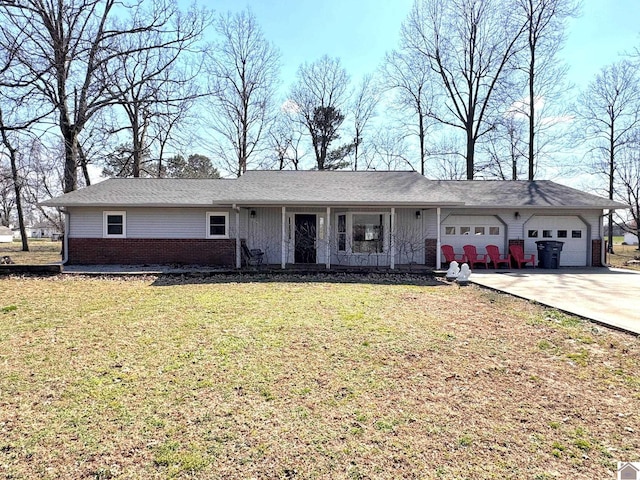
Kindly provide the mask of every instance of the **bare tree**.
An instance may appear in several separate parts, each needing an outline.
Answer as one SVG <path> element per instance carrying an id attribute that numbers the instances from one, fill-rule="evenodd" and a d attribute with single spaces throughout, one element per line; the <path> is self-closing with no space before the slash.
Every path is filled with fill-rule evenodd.
<path id="1" fill-rule="evenodd" d="M 216 28 L 221 40 L 208 58 L 207 65 L 212 105 L 212 121 L 211 126 L 222 139 L 218 153 L 227 159 L 228 170 L 239 176 L 246 172 L 248 163 L 258 147 L 273 113 L 273 100 L 279 77 L 280 55 L 277 49 L 265 39 L 254 14 L 248 9 L 238 13 L 221 15 L 217 21 Z M 226 154 L 230 149 L 233 153 L 233 159 Z"/>
<path id="2" fill-rule="evenodd" d="M 64 192 L 77 189 L 77 168 L 80 161 L 78 146 L 80 134 L 93 116 L 103 108 L 114 103 L 114 97 L 107 87 L 114 81 L 105 74 L 114 71 L 107 65 L 120 58 L 131 58 L 142 51 L 154 48 L 161 50 L 167 48 L 171 49 L 171 45 L 131 45 L 121 48 L 128 43 L 120 40 L 126 37 L 140 35 L 146 32 L 172 32 L 182 39 L 182 31 L 172 30 L 169 13 L 173 12 L 174 0 L 154 0 L 150 10 L 141 1 L 125 4 L 116 0 L 52 0 L 48 3 L 37 0 L 26 0 L 18 2 L 11 0 L 0 0 L 0 13 L 5 36 L 9 41 L 21 36 L 17 57 L 17 75 L 32 78 L 40 96 L 36 101 L 51 105 L 56 112 L 55 120 L 65 144 Z M 116 25 L 114 18 L 129 13 L 131 20 L 129 26 Z M 151 11 L 152 15 L 142 15 L 144 10 Z"/>
<path id="3" fill-rule="evenodd" d="M 395 91 L 399 109 L 411 119 L 405 124 L 407 131 L 417 136 L 419 145 L 420 171 L 422 175 L 426 175 L 427 141 L 427 133 L 432 122 L 434 96 L 431 82 L 433 74 L 428 63 L 414 50 L 405 47 L 403 51 L 394 51 L 386 55 L 382 70 L 386 87 Z"/>
<path id="4" fill-rule="evenodd" d="M 513 113 L 508 113 L 494 124 L 494 129 L 487 136 L 487 140 L 483 145 L 483 151 L 487 157 L 486 171 L 493 177 L 503 180 L 518 180 L 521 176 L 523 172 L 522 161 L 526 159 L 527 151 L 525 124 L 524 119 Z"/>
<path id="5" fill-rule="evenodd" d="M 331 143 L 339 138 L 338 129 L 344 119 L 343 109 L 348 99 L 347 91 L 349 84 L 349 76 L 337 58 L 331 58 L 325 55 L 318 60 L 310 64 L 304 64 L 299 67 L 297 75 L 297 81 L 292 88 L 289 99 L 295 104 L 295 110 L 299 122 L 309 134 L 315 155 L 317 170 L 334 169 L 336 161 L 341 162 L 340 153 L 348 153 L 348 144 L 334 150 L 335 155 L 331 156 Z"/>
<path id="6" fill-rule="evenodd" d="M 125 113 L 126 123 L 120 122 L 120 128 L 129 132 L 131 140 L 132 175 L 139 178 L 143 153 L 148 151 L 155 136 L 152 128 L 172 116 L 172 107 L 190 102 L 199 94 L 191 86 L 199 73 L 197 68 L 187 73 L 190 65 L 185 60 L 185 55 L 198 54 L 197 44 L 210 21 L 211 16 L 207 10 L 197 10 L 194 5 L 188 12 L 181 12 L 175 3 L 166 3 L 161 0 L 154 0 L 148 8 L 140 8 L 133 18 L 116 23 L 116 29 L 120 31 L 133 30 L 140 26 L 144 27 L 129 35 L 118 37 L 111 46 L 115 52 L 130 52 L 126 55 L 117 55 L 108 63 L 104 64 L 104 77 L 114 80 L 106 82 L 106 88 L 113 100 Z M 154 28 L 146 28 L 150 24 Z"/>
<path id="7" fill-rule="evenodd" d="M 280 113 L 271 126 L 268 135 L 268 139 L 271 152 L 271 158 L 275 159 L 275 164 L 268 165 L 268 167 L 283 170 L 291 168 L 297 171 L 304 156 L 301 145 L 303 134 L 300 130 L 298 125 L 291 117 L 290 113 L 286 111 L 286 108 L 282 108 Z"/>
<path id="8" fill-rule="evenodd" d="M 618 153 L 634 139 L 632 134 L 640 122 L 640 85 L 636 66 L 627 61 L 623 60 L 603 68 L 596 77 L 579 96 L 577 101 L 576 114 L 581 138 L 585 139 L 590 147 L 590 153 L 596 157 L 596 168 L 599 173 L 603 173 L 607 178 L 609 199 L 614 199 Z M 609 253 L 613 253 L 613 211 L 609 211 L 608 249 Z"/>
<path id="9" fill-rule="evenodd" d="M 499 110 L 497 103 L 505 98 L 495 94 L 503 87 L 512 57 L 521 46 L 521 38 L 524 31 L 524 24 L 519 23 L 509 3 L 501 0 L 418 0 L 402 28 L 403 45 L 419 54 L 439 78 L 444 97 L 444 109 L 442 113 L 434 112 L 434 116 L 440 123 L 464 130 L 466 139 L 466 159 L 467 179 L 474 179 L 476 142 L 493 127 L 492 114 Z"/>
<path id="10" fill-rule="evenodd" d="M 380 99 L 380 95 L 379 88 L 373 76 L 370 74 L 364 76 L 362 80 L 355 90 L 352 96 L 352 105 L 354 137 L 353 146 L 353 170 L 358 170 L 358 163 L 359 157 L 362 153 L 365 132 L 371 119 L 375 116 L 375 111 Z"/>
<path id="11" fill-rule="evenodd" d="M 629 148 L 625 148 L 615 171 L 616 198 L 630 206 L 630 218 L 622 217 L 616 211 L 617 223 L 625 232 L 633 233 L 640 239 L 640 141 L 636 135 L 635 141 Z"/>
<path id="12" fill-rule="evenodd" d="M 406 141 L 406 136 L 401 133 L 398 129 L 390 129 L 385 125 L 381 125 L 374 134 L 373 144 L 374 158 L 376 160 L 366 164 L 366 170 L 374 170 L 378 169 L 385 170 L 399 170 L 409 168 L 414 171 L 415 169 L 409 160 L 408 147 Z"/>
<path id="13" fill-rule="evenodd" d="M 537 138 L 541 135 L 548 135 L 548 131 L 554 126 L 553 122 L 545 121 L 540 109 L 544 106 L 548 112 L 551 106 L 562 105 L 558 98 L 564 86 L 563 82 L 566 72 L 566 66 L 558 63 L 557 55 L 564 42 L 567 19 L 577 13 L 578 5 L 576 0 L 517 0 L 518 13 L 524 17 L 526 46 L 518 55 L 522 58 L 517 60 L 519 70 L 523 72 L 527 83 L 525 100 L 516 102 L 520 106 L 519 111 L 528 121 L 528 150 L 527 154 L 528 164 L 528 180 L 534 180 L 538 157 L 545 143 Z"/>

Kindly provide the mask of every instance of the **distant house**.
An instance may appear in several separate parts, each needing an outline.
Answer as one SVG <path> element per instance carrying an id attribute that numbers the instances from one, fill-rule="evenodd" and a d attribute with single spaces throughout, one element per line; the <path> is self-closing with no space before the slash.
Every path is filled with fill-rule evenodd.
<path id="1" fill-rule="evenodd" d="M 603 209 L 627 208 L 622 204 L 548 181 L 432 181 L 414 172 L 286 171 L 251 171 L 237 179 L 112 179 L 42 202 L 43 206 L 64 207 L 66 218 L 66 262 L 72 264 L 127 264 L 180 263 L 241 267 L 242 242 L 250 247 L 264 250 L 264 262 L 282 266 L 304 264 L 394 267 L 412 264 L 441 267 L 441 245 L 448 244 L 461 252 L 464 244 L 472 244 L 483 251 L 487 244 L 497 245 L 503 253 L 513 244 L 521 245 L 527 253 L 536 253 L 536 240 L 558 240 L 564 242 L 560 266 L 601 266 L 603 257 Z"/>
<path id="2" fill-rule="evenodd" d="M 637 245 L 639 244 L 639 240 L 637 235 L 633 233 L 628 232 L 624 232 L 624 243 L 630 245 Z M 630 228 L 635 230 L 636 226 L 635 222 L 631 222 L 628 226 Z"/>
<path id="3" fill-rule="evenodd" d="M 29 238 L 39 239 L 48 238 L 57 239 L 60 235 L 60 231 L 56 226 L 49 222 L 39 222 L 31 226 L 26 227 L 27 234 Z"/>
<path id="4" fill-rule="evenodd" d="M 2 226 L 0 226 L 0 243 L 9 243 L 13 241 L 13 234 L 12 230 L 8 227 Z"/>

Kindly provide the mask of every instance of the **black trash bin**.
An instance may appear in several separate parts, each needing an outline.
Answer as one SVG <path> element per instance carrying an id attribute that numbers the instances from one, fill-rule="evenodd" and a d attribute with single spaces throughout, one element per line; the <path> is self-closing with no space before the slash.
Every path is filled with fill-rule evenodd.
<path id="1" fill-rule="evenodd" d="M 561 251 L 562 251 L 564 242 L 558 241 L 536 241 L 538 253 L 538 268 L 557 269 L 560 265 Z"/>

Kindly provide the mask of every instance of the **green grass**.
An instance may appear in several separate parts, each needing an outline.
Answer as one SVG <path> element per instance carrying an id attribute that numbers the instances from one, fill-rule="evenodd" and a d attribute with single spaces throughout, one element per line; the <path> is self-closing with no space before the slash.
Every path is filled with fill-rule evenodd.
<path id="1" fill-rule="evenodd" d="M 636 431 L 640 431 L 640 341 L 511 297 L 473 287 L 414 284 L 387 284 L 350 278 L 310 277 L 302 283 L 281 276 L 274 282 L 252 281 L 252 277 L 191 278 L 95 278 L 57 277 L 0 278 L 0 470 L 2 478 L 339 478 L 547 478 L 612 478 L 616 460 L 640 458 Z"/>

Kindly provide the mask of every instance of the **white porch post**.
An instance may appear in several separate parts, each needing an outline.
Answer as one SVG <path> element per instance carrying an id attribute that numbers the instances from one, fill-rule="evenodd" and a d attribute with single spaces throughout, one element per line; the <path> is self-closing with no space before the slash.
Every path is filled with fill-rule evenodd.
<path id="1" fill-rule="evenodd" d="M 436 269 L 440 270 L 441 266 L 441 225 L 440 227 L 441 219 L 441 209 L 439 206 L 437 209 L 437 230 L 436 253 Z"/>
<path id="2" fill-rule="evenodd" d="M 391 256 L 390 261 L 390 268 L 393 270 L 395 267 L 395 238 L 396 234 L 395 229 L 395 207 L 391 207 L 391 212 L 390 218 L 391 226 L 390 251 Z"/>
<path id="3" fill-rule="evenodd" d="M 236 268 L 239 269 L 241 268 L 241 250 L 240 227 L 240 209 L 234 205 L 235 213 L 235 219 L 236 241 Z"/>
<path id="4" fill-rule="evenodd" d="M 327 207 L 326 212 L 326 268 L 330 270 L 331 262 L 331 226 L 330 207 Z"/>
<path id="5" fill-rule="evenodd" d="M 286 268 L 286 208 L 284 205 L 282 208 L 282 231 L 281 254 L 281 268 L 284 269 Z"/>

